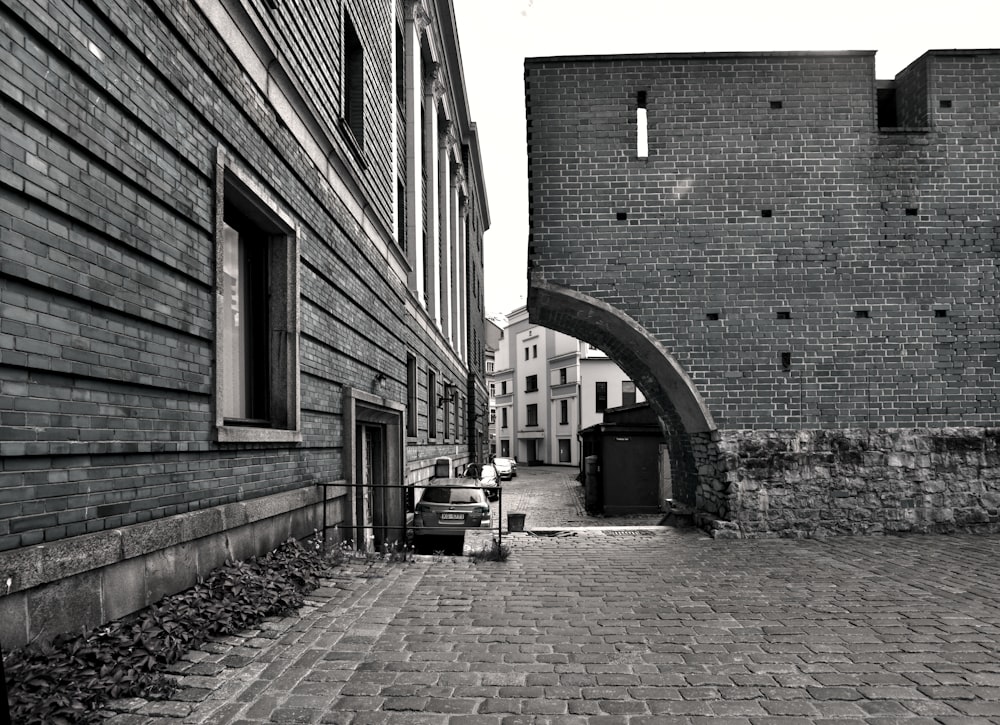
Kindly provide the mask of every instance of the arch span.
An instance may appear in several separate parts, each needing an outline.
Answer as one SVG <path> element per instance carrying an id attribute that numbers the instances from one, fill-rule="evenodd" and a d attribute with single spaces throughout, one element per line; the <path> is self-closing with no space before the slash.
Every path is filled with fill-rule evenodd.
<path id="1" fill-rule="evenodd" d="M 586 341 L 605 352 L 635 381 L 661 419 L 677 421 L 686 434 L 707 433 L 717 430 L 712 415 L 689 377 L 669 352 L 632 317 L 596 298 L 562 286 L 533 280 L 528 299 L 529 318 L 533 322 Z"/>

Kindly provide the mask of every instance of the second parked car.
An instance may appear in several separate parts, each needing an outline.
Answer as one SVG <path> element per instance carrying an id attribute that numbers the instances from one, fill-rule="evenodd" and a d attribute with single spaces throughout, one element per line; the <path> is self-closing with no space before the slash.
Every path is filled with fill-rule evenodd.
<path id="1" fill-rule="evenodd" d="M 495 467 L 499 477 L 502 480 L 510 480 L 517 476 L 517 470 L 516 459 L 508 457 L 495 457 L 492 462 Z"/>

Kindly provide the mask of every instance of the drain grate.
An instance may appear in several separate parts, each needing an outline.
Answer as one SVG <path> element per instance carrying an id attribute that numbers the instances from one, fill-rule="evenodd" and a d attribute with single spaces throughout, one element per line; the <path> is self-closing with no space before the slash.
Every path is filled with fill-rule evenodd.
<path id="1" fill-rule="evenodd" d="M 652 531 L 623 529 L 619 530 L 605 530 L 604 534 L 608 536 L 616 536 L 620 537 L 631 536 L 652 536 L 656 533 Z"/>
<path id="2" fill-rule="evenodd" d="M 569 537 L 576 536 L 576 532 L 561 530 L 529 530 L 527 533 L 532 536 L 539 537 Z"/>

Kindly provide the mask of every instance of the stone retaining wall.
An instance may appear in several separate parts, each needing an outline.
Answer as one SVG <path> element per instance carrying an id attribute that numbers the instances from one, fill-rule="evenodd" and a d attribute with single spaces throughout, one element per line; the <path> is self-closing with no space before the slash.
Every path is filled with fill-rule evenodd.
<path id="1" fill-rule="evenodd" d="M 840 534 L 925 533 L 1000 529 L 1000 428 L 965 428 L 804 430 L 800 431 L 722 431 L 713 435 L 718 451 L 714 471 L 706 453 L 696 507 L 702 521 L 717 537 L 817 537 Z"/>

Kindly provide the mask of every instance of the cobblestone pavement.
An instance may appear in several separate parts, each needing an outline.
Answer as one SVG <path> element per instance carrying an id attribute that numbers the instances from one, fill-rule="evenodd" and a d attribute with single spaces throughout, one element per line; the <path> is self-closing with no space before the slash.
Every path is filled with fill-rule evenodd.
<path id="1" fill-rule="evenodd" d="M 577 484 L 561 472 L 524 471 L 504 492 L 505 507 L 525 508 L 529 521 L 554 527 L 545 532 L 503 535 L 512 552 L 507 562 L 475 562 L 469 557 L 420 557 L 409 563 L 352 561 L 336 570 L 296 616 L 268 621 L 259 629 L 222 639 L 188 655 L 176 668 L 184 689 L 168 702 L 120 701 L 113 725 L 308 723 L 467 725 L 698 723 L 769 725 L 841 723 L 969 725 L 1000 722 L 1000 536 L 927 536 L 717 542 L 696 531 L 649 526 L 649 518 L 594 520 L 583 514 Z M 549 498 L 544 512 L 532 495 Z"/>

